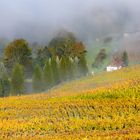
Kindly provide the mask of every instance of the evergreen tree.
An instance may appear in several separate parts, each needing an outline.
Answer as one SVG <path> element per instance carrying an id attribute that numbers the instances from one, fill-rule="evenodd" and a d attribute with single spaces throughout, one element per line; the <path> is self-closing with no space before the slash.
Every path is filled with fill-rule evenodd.
<path id="1" fill-rule="evenodd" d="M 88 69 L 86 60 L 85 55 L 82 55 L 79 59 L 78 65 L 80 74 L 80 76 L 86 76 L 87 72 L 88 74 Z"/>
<path id="2" fill-rule="evenodd" d="M 55 57 L 54 56 L 51 60 L 51 66 L 52 72 L 53 84 L 55 85 L 59 83 L 60 82 L 60 78 L 59 73 L 58 64 Z"/>
<path id="3" fill-rule="evenodd" d="M 37 55 L 35 59 L 35 63 L 39 64 L 41 67 L 42 68 L 43 68 L 46 62 L 46 60 L 50 59 L 52 56 L 52 55 L 48 47 L 46 45 L 43 49 L 42 47 L 38 49 L 37 50 L 37 54 L 35 55 Z"/>
<path id="4" fill-rule="evenodd" d="M 52 79 L 53 81 L 52 76 L 52 71 L 51 67 L 50 62 L 51 61 L 47 60 L 43 70 L 43 76 L 44 88 L 46 89 L 51 87 L 53 82 Z"/>
<path id="5" fill-rule="evenodd" d="M 129 65 L 128 55 L 126 51 L 124 51 L 122 57 L 123 64 L 125 67 Z"/>
<path id="6" fill-rule="evenodd" d="M 43 90 L 43 77 L 41 67 L 38 65 L 36 65 L 34 69 L 32 80 L 33 80 L 33 86 L 34 92 L 39 92 Z"/>
<path id="7" fill-rule="evenodd" d="M 73 79 L 74 75 L 74 66 L 73 59 L 68 57 L 66 57 L 66 64 L 67 68 L 66 66 L 67 70 L 67 78 L 68 80 Z"/>
<path id="8" fill-rule="evenodd" d="M 80 77 L 79 64 L 79 60 L 76 56 L 73 60 L 73 64 L 72 62 L 73 68 L 73 77 L 76 78 Z"/>
<path id="9" fill-rule="evenodd" d="M 93 64 L 92 63 L 92 67 L 96 68 L 100 68 L 103 64 L 104 60 L 107 58 L 107 54 L 105 49 L 101 49 L 97 55 Z"/>
<path id="10" fill-rule="evenodd" d="M 3 96 L 5 97 L 10 95 L 10 82 L 7 75 L 4 75 L 2 81 L 1 79 L 1 83 L 3 91 Z"/>
<path id="11" fill-rule="evenodd" d="M 63 56 L 60 63 L 60 71 L 61 81 L 63 81 L 73 79 L 74 75 L 74 63 L 73 59 L 65 56 Z"/>
<path id="12" fill-rule="evenodd" d="M 61 82 L 65 81 L 67 78 L 67 67 L 66 58 L 64 56 L 61 58 L 60 65 L 59 69 Z"/>
<path id="13" fill-rule="evenodd" d="M 25 90 L 24 83 L 24 70 L 23 66 L 17 63 L 14 67 L 12 72 L 11 83 L 11 91 L 12 95 L 20 95 L 24 93 L 24 88 Z"/>
<path id="14" fill-rule="evenodd" d="M 0 63 L 0 97 L 4 97 L 9 95 L 10 91 L 10 83 L 8 78 L 6 69 L 3 63 Z"/>
<path id="15" fill-rule="evenodd" d="M 0 79 L 4 76 L 2 75 L 6 75 L 7 71 L 6 73 L 6 69 L 3 63 L 1 61 L 0 63 Z"/>
<path id="16" fill-rule="evenodd" d="M 1 81 L 0 83 L 0 97 L 4 97 L 3 92 L 3 87 Z"/>

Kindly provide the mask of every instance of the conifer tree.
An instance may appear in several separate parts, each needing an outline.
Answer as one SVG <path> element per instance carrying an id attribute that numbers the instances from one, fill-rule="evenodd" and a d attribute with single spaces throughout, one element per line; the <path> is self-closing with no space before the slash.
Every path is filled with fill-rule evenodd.
<path id="1" fill-rule="evenodd" d="M 52 71 L 51 67 L 50 62 L 51 61 L 47 60 L 43 70 L 43 76 L 44 88 L 46 89 L 51 87 L 53 83 L 52 75 Z"/>
<path id="2" fill-rule="evenodd" d="M 24 93 L 24 88 L 25 90 L 24 83 L 24 70 L 23 66 L 17 63 L 14 67 L 12 72 L 11 83 L 11 91 L 12 95 L 20 95 Z"/>
<path id="3" fill-rule="evenodd" d="M 10 87 L 10 82 L 7 75 L 4 75 L 2 81 L 3 95 L 5 97 L 10 95 L 10 89 L 11 85 Z"/>
<path id="4" fill-rule="evenodd" d="M 93 68 L 97 68 L 97 69 L 101 67 L 103 65 L 104 61 L 107 57 L 106 49 L 101 49 L 97 55 L 93 64 L 92 65 Z"/>
<path id="5" fill-rule="evenodd" d="M 66 58 L 64 56 L 61 58 L 59 70 L 60 72 L 60 76 L 61 82 L 65 81 L 67 78 L 67 67 Z"/>
<path id="6" fill-rule="evenodd" d="M 33 85 L 34 92 L 39 92 L 43 90 L 43 77 L 41 67 L 38 65 L 36 65 L 34 69 L 32 80 L 34 82 L 32 83 Z"/>
<path id="7" fill-rule="evenodd" d="M 8 78 L 6 69 L 3 63 L 0 63 L 0 96 L 3 97 L 8 96 L 10 93 L 10 83 Z"/>
<path id="8" fill-rule="evenodd" d="M 79 65 L 78 63 L 80 75 L 82 76 L 86 76 L 87 72 L 88 74 L 88 69 L 86 60 L 85 55 L 82 55 L 79 59 Z"/>
<path id="9" fill-rule="evenodd" d="M 74 66 L 73 59 L 68 57 L 66 57 L 66 61 L 67 75 L 67 79 L 69 80 L 73 79 L 74 75 Z"/>
<path id="10" fill-rule="evenodd" d="M 72 61 L 72 69 L 73 79 L 76 79 L 78 76 L 79 72 L 77 59 L 73 58 Z"/>
<path id="11" fill-rule="evenodd" d="M 129 64 L 128 55 L 126 51 L 124 51 L 122 57 L 123 64 L 124 66 L 128 66 Z"/>
<path id="12" fill-rule="evenodd" d="M 53 84 L 55 85 L 59 83 L 60 82 L 60 78 L 59 73 L 58 64 L 55 57 L 54 56 L 51 60 L 51 64 L 52 74 Z"/>
<path id="13" fill-rule="evenodd" d="M 3 87 L 1 81 L 0 84 L 0 97 L 1 97 L 5 96 L 3 94 Z"/>

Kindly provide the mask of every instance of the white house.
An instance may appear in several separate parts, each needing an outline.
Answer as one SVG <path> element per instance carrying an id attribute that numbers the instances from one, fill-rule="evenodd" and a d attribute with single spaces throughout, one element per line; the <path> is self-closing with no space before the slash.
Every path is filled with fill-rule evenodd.
<path id="1" fill-rule="evenodd" d="M 107 72 L 109 72 L 121 69 L 123 67 L 121 66 L 112 66 L 110 65 L 106 67 Z"/>

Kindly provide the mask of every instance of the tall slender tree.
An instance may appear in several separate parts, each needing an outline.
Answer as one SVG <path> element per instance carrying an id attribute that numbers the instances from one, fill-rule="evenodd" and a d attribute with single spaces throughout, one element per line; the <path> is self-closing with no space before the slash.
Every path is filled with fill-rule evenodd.
<path id="1" fill-rule="evenodd" d="M 0 81 L 0 97 L 4 97 L 3 91 L 3 87 Z"/>
<path id="2" fill-rule="evenodd" d="M 11 91 L 12 95 L 20 95 L 24 93 L 25 88 L 24 85 L 25 87 L 24 83 L 25 85 L 24 80 L 25 80 L 24 77 L 24 70 L 23 66 L 17 63 L 14 67 L 12 72 L 11 83 Z"/>
<path id="3" fill-rule="evenodd" d="M 60 65 L 59 69 L 61 82 L 65 81 L 67 78 L 67 67 L 66 58 L 64 56 L 61 58 Z"/>
<path id="4" fill-rule="evenodd" d="M 74 70 L 73 59 L 69 57 L 66 57 L 66 62 L 67 76 L 67 80 L 73 79 L 74 74 Z"/>
<path id="5" fill-rule="evenodd" d="M 32 80 L 34 92 L 39 92 L 43 90 L 43 79 L 42 70 L 40 66 L 38 65 L 36 65 L 34 69 Z"/>
<path id="6" fill-rule="evenodd" d="M 92 63 L 92 67 L 99 69 L 102 65 L 103 65 L 104 61 L 107 57 L 106 49 L 101 49 L 97 55 L 95 59 L 93 65 Z"/>
<path id="7" fill-rule="evenodd" d="M 125 67 L 129 65 L 129 61 L 127 52 L 125 50 L 122 55 L 122 58 L 123 64 Z"/>
<path id="8" fill-rule="evenodd" d="M 43 70 L 43 76 L 44 88 L 47 89 L 51 87 L 53 83 L 52 75 L 52 71 L 50 62 L 51 61 L 47 60 Z"/>
<path id="9" fill-rule="evenodd" d="M 1 97 L 8 96 L 10 93 L 10 81 L 9 81 L 6 69 L 3 63 L 1 61 L 0 63 L 0 95 Z"/>
<path id="10" fill-rule="evenodd" d="M 60 77 L 59 73 L 58 64 L 56 60 L 56 57 L 53 57 L 51 60 L 51 67 L 52 71 L 53 83 L 55 85 L 59 83 L 60 81 Z"/>
<path id="11" fill-rule="evenodd" d="M 75 57 L 73 60 L 73 64 L 72 62 L 73 68 L 73 77 L 76 78 L 80 77 L 81 73 L 80 75 L 79 65 L 79 61 L 78 57 Z"/>
<path id="12" fill-rule="evenodd" d="M 86 76 L 87 72 L 88 74 L 88 69 L 86 60 L 85 55 L 82 55 L 79 59 L 78 68 L 79 66 L 79 71 L 81 76 Z"/>

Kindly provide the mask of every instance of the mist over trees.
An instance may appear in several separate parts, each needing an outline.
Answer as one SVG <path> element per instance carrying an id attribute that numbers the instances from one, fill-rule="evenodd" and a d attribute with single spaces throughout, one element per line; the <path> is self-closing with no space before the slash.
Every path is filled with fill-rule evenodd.
<path id="1" fill-rule="evenodd" d="M 29 39 L 29 41 L 45 42 L 50 40 L 60 29 L 69 30 L 75 33 L 76 36 L 81 40 L 86 42 L 86 43 L 94 40 L 97 38 L 102 37 L 106 35 L 134 30 L 139 27 L 140 23 L 140 17 L 139 19 L 140 12 L 139 8 L 140 2 L 139 0 L 123 0 L 125 1 L 120 0 L 116 0 L 112 2 L 112 0 L 80 0 L 73 1 L 71 0 L 52 1 L 46 0 L 35 1 L 33 0 L 18 0 L 14 3 L 11 1 L 5 0 L 1 0 L 0 5 L 1 17 L 0 36 L 10 38 L 8 39 L 21 38 Z M 8 8 L 8 13 L 6 12 Z"/>
<path id="2" fill-rule="evenodd" d="M 46 91 L 50 89 L 55 86 L 67 81 L 79 78 L 88 75 L 89 73 L 86 56 L 87 52 L 86 48 L 83 42 L 79 41 L 72 32 L 68 32 L 64 31 L 66 32 L 61 32 L 51 39 L 49 43 L 42 46 L 36 44 L 35 47 L 32 45 L 24 39 L 16 39 L 12 41 L 5 48 L 3 54 L 2 62 L 0 66 L 0 75 L 1 73 L 0 82 L 0 96 L 3 97 L 10 95 L 20 95 L 28 93 L 27 86 L 26 82 L 30 83 L 30 91 L 36 93 Z M 104 61 L 107 57 L 106 49 L 101 49 L 95 58 L 92 66 L 95 68 L 100 69 Z M 124 66 L 128 66 L 129 61 L 127 52 L 125 51 L 120 55 L 119 59 L 123 65 Z"/>
<path id="3" fill-rule="evenodd" d="M 86 59 L 86 49 L 83 43 L 76 39 L 76 38 L 73 33 L 69 32 L 61 32 L 55 36 L 48 44 L 41 47 L 39 45 L 34 52 L 32 50 L 28 42 L 24 39 L 16 39 L 14 40 L 5 47 L 2 60 L 3 62 L 0 66 L 0 96 L 2 97 L 10 95 L 21 95 L 26 93 L 25 86 L 26 80 L 30 80 L 32 85 L 32 91 L 36 93 L 37 92 L 41 92 L 49 89 L 63 82 L 82 77 L 82 76 L 86 76 L 88 73 L 88 69 Z M 8 89 L 5 88 L 7 87 Z"/>

